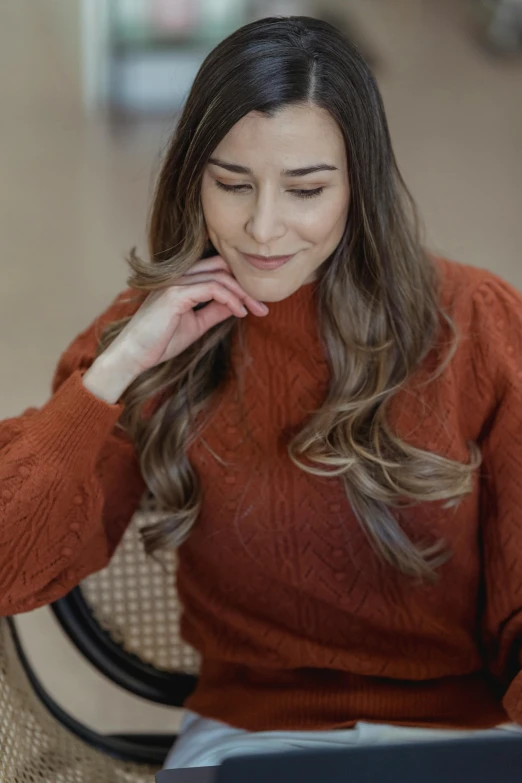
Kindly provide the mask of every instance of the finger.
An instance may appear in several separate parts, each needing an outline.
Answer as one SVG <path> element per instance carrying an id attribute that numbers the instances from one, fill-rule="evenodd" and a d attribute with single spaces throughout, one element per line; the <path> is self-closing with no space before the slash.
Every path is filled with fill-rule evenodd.
<path id="1" fill-rule="evenodd" d="M 186 286 L 194 285 L 196 283 L 206 283 L 214 280 L 234 292 L 253 313 L 257 315 L 266 315 L 268 311 L 266 305 L 247 294 L 237 281 L 236 279 L 224 272 L 216 272 L 209 278 L 208 274 L 193 275 L 189 277 L 181 278 L 175 285 Z"/>
<path id="2" fill-rule="evenodd" d="M 154 307 L 157 301 L 165 297 L 167 291 L 175 286 L 192 284 L 195 282 L 203 282 L 208 279 L 208 274 L 221 272 L 222 273 L 226 272 L 229 268 L 220 256 L 215 256 L 204 261 L 196 263 L 189 271 L 169 285 L 154 290 L 149 292 L 140 309 L 142 313 L 147 311 Z M 202 273 L 208 267 L 207 276 L 198 281 L 193 279 L 198 273 L 198 267 L 201 267 Z"/>
<path id="3" fill-rule="evenodd" d="M 211 281 L 196 283 L 190 286 L 173 286 L 168 289 L 168 293 L 169 307 L 175 306 L 179 313 L 181 314 L 198 305 L 207 303 L 215 300 L 221 304 L 228 306 L 234 315 L 243 318 L 248 312 L 240 298 L 236 293 L 217 281 L 211 280 Z"/>
<path id="4" fill-rule="evenodd" d="M 207 284 L 213 294 L 211 298 L 217 302 L 228 307 L 237 317 L 244 318 L 247 314 L 247 310 L 241 298 L 237 293 L 214 280 Z M 202 284 L 203 288 L 206 284 Z"/>

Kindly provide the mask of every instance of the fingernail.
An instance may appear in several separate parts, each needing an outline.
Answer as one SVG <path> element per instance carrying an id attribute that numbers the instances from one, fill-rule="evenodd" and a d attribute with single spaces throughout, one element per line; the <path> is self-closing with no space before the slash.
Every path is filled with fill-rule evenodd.
<path id="1" fill-rule="evenodd" d="M 267 314 L 269 313 L 269 309 L 264 303 L 260 302 L 259 301 L 259 305 L 262 310 Z"/>
<path id="2" fill-rule="evenodd" d="M 248 313 L 247 307 L 243 306 L 242 305 L 241 310 L 243 314 L 243 315 L 247 315 Z"/>

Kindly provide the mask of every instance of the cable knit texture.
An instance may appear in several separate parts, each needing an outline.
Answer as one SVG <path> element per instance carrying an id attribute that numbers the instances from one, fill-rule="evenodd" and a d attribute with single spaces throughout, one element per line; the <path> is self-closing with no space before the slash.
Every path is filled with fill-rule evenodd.
<path id="1" fill-rule="evenodd" d="M 455 320 L 462 336 L 458 351 L 442 376 L 430 385 L 421 387 L 444 353 L 452 332 L 443 324 L 438 343 L 392 403 L 389 420 L 397 434 L 411 444 L 463 462 L 469 460 L 468 441 L 477 441 L 484 455 L 471 492 L 455 510 L 436 500 L 395 512 L 413 541 L 444 538 L 454 552 L 435 585 L 416 585 L 378 560 L 350 508 L 340 480 L 311 477 L 293 465 L 286 452 L 288 440 L 324 399 L 329 381 L 329 365 L 318 334 L 314 284 L 307 285 L 282 302 L 271 304 L 267 318 L 247 317 L 240 325 L 245 339 L 234 344 L 234 369 L 189 457 L 199 474 L 203 491 L 203 509 L 194 531 L 179 551 L 178 590 L 184 609 L 181 631 L 203 657 L 200 682 L 186 706 L 201 714 L 248 730 L 345 728 L 360 720 L 423 726 L 489 727 L 510 719 L 522 723 L 522 675 L 520 671 L 522 621 L 522 295 L 493 272 L 437 258 L 442 280 L 442 304 Z M 139 502 L 144 486 L 134 449 L 116 426 L 121 409 L 94 398 L 82 385 L 81 374 L 92 361 L 101 327 L 138 307 L 125 293 L 69 347 L 58 365 L 53 396 L 46 405 L 0 424 L 0 609 L 4 615 L 22 612 L 57 599 L 90 573 L 105 566 Z"/>

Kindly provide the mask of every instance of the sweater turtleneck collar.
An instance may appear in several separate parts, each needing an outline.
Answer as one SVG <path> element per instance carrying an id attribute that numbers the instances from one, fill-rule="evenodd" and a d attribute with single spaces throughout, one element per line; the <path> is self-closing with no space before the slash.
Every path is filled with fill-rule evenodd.
<path id="1" fill-rule="evenodd" d="M 303 285 L 288 297 L 279 301 L 266 303 L 269 309 L 268 315 L 261 318 L 250 316 L 249 320 L 256 330 L 267 333 L 284 331 L 288 334 L 299 335 L 315 335 L 317 331 L 316 293 L 318 288 L 318 280 Z"/>

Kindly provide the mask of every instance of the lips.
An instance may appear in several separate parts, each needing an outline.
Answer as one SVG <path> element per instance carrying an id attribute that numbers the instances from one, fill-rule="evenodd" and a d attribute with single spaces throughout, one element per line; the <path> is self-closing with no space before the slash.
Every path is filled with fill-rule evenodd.
<path id="1" fill-rule="evenodd" d="M 293 258 L 295 254 L 283 256 L 273 256 L 267 257 L 242 253 L 247 262 L 256 268 L 266 270 L 276 269 L 287 263 Z"/>

